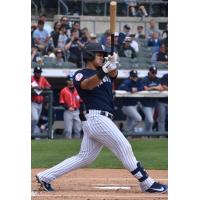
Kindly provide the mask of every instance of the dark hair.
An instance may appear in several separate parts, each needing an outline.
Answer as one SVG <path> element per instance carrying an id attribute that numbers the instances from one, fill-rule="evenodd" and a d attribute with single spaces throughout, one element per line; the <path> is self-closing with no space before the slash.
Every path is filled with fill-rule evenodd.
<path id="1" fill-rule="evenodd" d="M 56 21 L 54 24 L 54 30 L 56 30 L 56 27 L 59 22 L 60 24 L 60 21 Z"/>
<path id="2" fill-rule="evenodd" d="M 42 20 L 38 20 L 38 25 L 44 25 L 44 21 Z"/>

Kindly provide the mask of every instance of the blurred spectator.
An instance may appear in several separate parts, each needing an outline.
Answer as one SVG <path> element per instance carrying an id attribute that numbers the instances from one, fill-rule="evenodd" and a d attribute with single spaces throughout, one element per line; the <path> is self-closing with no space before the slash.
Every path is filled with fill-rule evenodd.
<path id="1" fill-rule="evenodd" d="M 106 44 L 104 47 L 104 50 L 108 53 L 112 52 L 111 51 L 111 35 L 107 37 Z M 116 46 L 114 46 L 114 52 L 117 53 L 117 51 L 118 51 Z"/>
<path id="2" fill-rule="evenodd" d="M 137 33 L 135 34 L 135 38 L 138 39 L 145 39 L 145 34 L 143 33 L 144 29 L 143 31 L 143 26 L 137 26 Z"/>
<path id="3" fill-rule="evenodd" d="M 40 20 L 44 21 L 44 29 L 48 32 L 49 36 L 50 34 L 53 30 L 51 26 L 50 25 L 46 23 L 47 17 L 45 14 L 41 14 L 39 17 L 39 21 Z"/>
<path id="4" fill-rule="evenodd" d="M 162 39 L 164 39 L 168 37 L 168 25 L 167 23 L 165 29 L 162 33 Z"/>
<path id="5" fill-rule="evenodd" d="M 34 38 L 33 37 L 33 33 L 37 28 L 37 23 L 32 23 L 31 28 L 31 47 L 35 46 Z"/>
<path id="6" fill-rule="evenodd" d="M 48 45 L 49 40 L 49 36 L 48 32 L 44 29 L 44 21 L 40 20 L 38 22 L 38 27 L 33 33 L 34 44 L 37 46 L 38 46 L 39 50 L 44 54 L 46 49 Z"/>
<path id="7" fill-rule="evenodd" d="M 118 43 L 120 47 L 123 43 L 124 41 L 124 40 L 128 35 L 129 37 L 130 31 L 131 29 L 129 25 L 125 24 L 123 28 L 123 31 L 119 33 Z"/>
<path id="8" fill-rule="evenodd" d="M 136 0 L 125 0 L 126 5 L 128 9 L 128 12 L 129 10 L 131 16 L 142 17 L 147 17 L 148 15 L 148 14 L 144 6 L 143 5 L 139 5 Z"/>
<path id="9" fill-rule="evenodd" d="M 135 52 L 138 53 L 139 51 L 139 47 L 138 43 L 135 39 L 135 34 L 131 34 L 129 35 L 131 38 L 132 42 L 131 43 L 131 47 L 134 48 Z"/>
<path id="10" fill-rule="evenodd" d="M 167 53 L 168 51 L 168 25 L 167 23 L 166 28 L 163 32 L 162 35 L 162 39 L 161 43 L 165 45 Z"/>
<path id="11" fill-rule="evenodd" d="M 148 39 L 147 44 L 150 48 L 151 47 L 152 54 L 158 52 L 161 44 L 161 41 L 158 37 L 158 33 L 157 32 L 153 32 L 151 37 L 152 38 Z"/>
<path id="12" fill-rule="evenodd" d="M 60 93 L 60 97 L 59 102 L 64 108 L 65 109 L 64 114 L 64 132 L 66 139 L 72 139 L 72 130 L 74 130 L 74 137 L 76 138 L 80 138 L 81 124 L 81 122 L 79 118 L 80 98 L 77 91 L 74 87 L 73 82 L 73 76 L 69 75 L 68 74 L 66 81 L 66 87 L 63 88 Z"/>
<path id="13" fill-rule="evenodd" d="M 140 103 L 141 101 L 143 111 L 145 115 L 145 131 L 150 132 L 152 132 L 152 129 L 154 121 L 153 115 L 154 115 L 155 108 L 158 102 L 156 98 L 141 98 Z M 142 81 L 143 89 L 147 91 L 160 91 L 162 90 L 162 86 L 161 86 L 159 78 L 155 75 L 157 75 L 157 69 L 155 66 L 151 66 L 149 69 L 148 75 L 142 79 Z"/>
<path id="14" fill-rule="evenodd" d="M 106 44 L 107 37 L 111 35 L 110 30 L 106 30 L 102 36 L 101 37 L 99 42 L 100 44 L 105 46 Z"/>
<path id="15" fill-rule="evenodd" d="M 125 97 L 127 98 L 123 98 L 123 102 L 122 111 L 126 116 L 126 130 L 129 131 L 134 131 L 135 128 L 142 119 L 142 118 L 138 111 L 137 112 L 138 101 L 140 101 L 136 98 L 131 98 Z M 133 70 L 129 72 L 129 77 L 122 82 L 118 89 L 121 90 L 125 90 L 129 92 L 134 93 L 142 90 L 142 86 L 141 79 L 138 78 L 138 74 L 136 70 Z"/>
<path id="16" fill-rule="evenodd" d="M 47 56 L 50 58 L 52 58 L 52 62 L 54 60 L 56 56 L 55 55 L 54 50 L 51 46 L 50 48 L 48 48 L 47 52 Z"/>
<path id="17" fill-rule="evenodd" d="M 161 38 L 161 34 L 159 30 L 159 29 L 156 28 L 156 23 L 154 19 L 150 20 L 149 24 L 149 28 L 147 29 L 146 36 L 147 40 L 148 39 L 152 38 L 152 34 L 155 32 L 157 32 L 158 38 Z"/>
<path id="18" fill-rule="evenodd" d="M 165 124 L 168 111 L 168 98 L 161 98 L 159 99 L 158 108 L 158 131 L 163 133 L 164 132 L 166 131 L 165 126 L 166 128 Z M 168 74 L 164 74 L 160 80 L 162 87 L 162 91 L 168 91 Z"/>
<path id="19" fill-rule="evenodd" d="M 168 62 L 168 55 L 166 51 L 166 48 L 164 44 L 161 44 L 159 51 L 159 52 L 153 54 L 152 57 L 152 63 L 154 64 L 158 63 L 163 64 L 167 64 Z"/>
<path id="20" fill-rule="evenodd" d="M 126 37 L 124 41 L 122 46 L 120 48 L 118 53 L 120 57 L 134 58 L 136 57 L 136 53 L 133 47 L 131 47 L 131 43 L 132 41 L 131 37 Z"/>
<path id="21" fill-rule="evenodd" d="M 97 43 L 97 38 L 96 34 L 92 33 L 90 35 L 90 42 Z"/>
<path id="22" fill-rule="evenodd" d="M 55 60 L 56 66 L 61 67 L 64 63 L 64 57 L 62 49 L 58 48 L 55 50 Z"/>
<path id="23" fill-rule="evenodd" d="M 68 61 L 69 61 L 76 64 L 78 68 L 81 68 L 82 66 L 82 49 L 84 46 L 84 45 L 80 40 L 79 34 L 78 30 L 74 29 L 72 29 L 71 32 L 71 36 L 66 42 L 65 49 L 68 50 L 69 50 L 69 56 Z"/>
<path id="24" fill-rule="evenodd" d="M 63 51 L 65 58 L 67 55 L 67 51 L 66 53 L 65 47 L 68 37 L 66 33 L 67 33 L 66 27 L 65 25 L 61 25 L 59 32 L 58 41 L 57 46 L 54 47 L 59 48 Z"/>
<path id="25" fill-rule="evenodd" d="M 60 28 L 61 26 L 61 22 L 60 21 L 56 21 L 54 24 L 54 29 L 51 33 L 51 35 L 53 42 L 54 47 L 57 47 L 58 40 Z"/>
<path id="26" fill-rule="evenodd" d="M 81 29 L 80 36 L 81 37 L 80 41 L 85 44 L 86 43 L 91 40 L 90 33 L 89 35 L 88 28 L 87 27 L 83 27 L 85 28 Z"/>
<path id="27" fill-rule="evenodd" d="M 41 57 L 41 53 L 38 51 L 38 47 L 36 46 L 32 46 L 31 49 L 31 61 L 36 62 L 37 57 Z"/>
<path id="28" fill-rule="evenodd" d="M 71 31 L 72 28 L 71 23 L 67 17 L 66 16 L 62 16 L 60 20 L 61 24 L 66 26 L 67 32 L 68 37 L 70 37 Z"/>
<path id="29" fill-rule="evenodd" d="M 39 67 L 34 68 L 34 74 L 31 78 L 31 88 L 33 91 L 32 95 L 31 96 L 31 133 L 36 134 L 40 133 L 40 130 L 38 126 L 37 125 L 39 120 L 43 105 L 44 100 L 44 96 L 42 96 L 42 93 L 44 89 L 50 89 L 51 87 L 51 86 L 47 80 L 46 79 L 46 78 L 41 76 L 42 70 L 42 68 L 38 66 Z"/>
<path id="30" fill-rule="evenodd" d="M 157 61 L 160 63 L 167 64 L 168 62 L 168 56 L 166 50 L 166 48 L 164 44 L 163 43 L 160 47 L 160 50 L 157 55 Z"/>

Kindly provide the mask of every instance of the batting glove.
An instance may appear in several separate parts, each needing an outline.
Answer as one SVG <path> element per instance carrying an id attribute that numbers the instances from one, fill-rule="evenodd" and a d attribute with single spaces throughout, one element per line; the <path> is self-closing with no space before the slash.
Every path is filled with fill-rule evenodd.
<path id="1" fill-rule="evenodd" d="M 118 54 L 114 52 L 113 55 L 108 55 L 108 57 L 105 57 L 106 61 L 115 62 L 113 63 L 118 63 Z"/>
<path id="2" fill-rule="evenodd" d="M 102 69 L 104 72 L 105 73 L 111 72 L 112 71 L 116 69 L 117 69 L 117 64 L 115 62 L 107 61 L 102 67 Z"/>

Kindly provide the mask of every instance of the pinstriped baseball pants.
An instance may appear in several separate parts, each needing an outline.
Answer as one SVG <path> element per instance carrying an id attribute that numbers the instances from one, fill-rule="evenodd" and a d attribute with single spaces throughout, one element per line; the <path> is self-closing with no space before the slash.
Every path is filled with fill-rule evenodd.
<path id="1" fill-rule="evenodd" d="M 100 115 L 97 111 L 93 110 L 88 114 L 86 115 L 87 121 L 83 121 L 83 127 L 84 135 L 81 146 L 80 152 L 76 155 L 63 161 L 57 165 L 38 174 L 39 178 L 44 181 L 48 183 L 60 176 L 71 171 L 88 165 L 94 161 L 104 146 L 111 150 L 115 155 L 123 164 L 126 169 L 131 172 L 137 168 L 137 164 L 138 162 L 135 157 L 133 153 L 131 145 L 113 122 L 107 116 Z M 153 184 L 151 180 L 149 184 Z"/>

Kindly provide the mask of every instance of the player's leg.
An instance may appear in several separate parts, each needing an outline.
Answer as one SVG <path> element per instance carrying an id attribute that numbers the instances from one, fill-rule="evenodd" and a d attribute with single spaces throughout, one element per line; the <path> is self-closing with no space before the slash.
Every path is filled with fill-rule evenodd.
<path id="1" fill-rule="evenodd" d="M 81 122 L 79 116 L 79 111 L 78 110 L 74 112 L 73 115 L 73 124 L 74 138 L 78 138 L 76 139 L 80 138 L 81 126 Z"/>
<path id="2" fill-rule="evenodd" d="M 153 116 L 155 109 L 154 107 L 145 107 L 144 105 L 143 110 L 143 111 L 145 115 L 145 131 L 150 132 L 152 132 L 152 129 L 154 121 Z"/>
<path id="3" fill-rule="evenodd" d="M 133 130 L 138 124 L 142 119 L 141 115 L 139 114 L 137 110 L 137 106 L 123 106 L 122 110 L 123 112 L 127 117 L 127 126 L 128 130 L 133 131 Z"/>
<path id="4" fill-rule="evenodd" d="M 167 110 L 167 104 L 159 102 L 158 107 L 158 130 L 161 132 L 165 132 L 165 121 Z"/>
<path id="5" fill-rule="evenodd" d="M 67 110 L 65 110 L 63 114 L 64 122 L 64 134 L 67 140 L 68 139 L 72 139 L 72 135 L 73 119 L 73 113 Z"/>
<path id="6" fill-rule="evenodd" d="M 152 178 L 150 178 L 139 162 L 137 160 L 133 153 L 132 148 L 129 142 L 128 141 L 113 122 L 108 118 L 104 116 L 100 116 L 98 117 L 93 117 L 92 120 L 88 120 L 88 125 L 89 133 L 91 133 L 91 137 L 93 137 L 112 151 L 116 156 L 123 164 L 126 169 L 130 172 L 139 180 L 140 184 L 141 187 L 143 191 L 147 191 L 155 182 Z"/>
<path id="7" fill-rule="evenodd" d="M 88 136 L 88 128 L 83 125 L 84 136 L 82 142 L 80 152 L 76 155 L 72 157 L 68 158 L 57 165 L 40 173 L 37 174 L 38 179 L 45 182 L 45 183 L 49 183 L 53 180 L 59 177 L 64 174 L 77 169 L 88 165 L 93 161 L 94 161 L 100 152 L 103 146 L 98 142 Z"/>
<path id="8" fill-rule="evenodd" d="M 42 104 L 38 104 L 34 102 L 31 102 L 31 132 L 35 134 L 39 133 L 39 129 L 40 130 L 38 126 L 37 128 L 37 124 L 39 120 L 39 119 L 42 109 Z"/>

